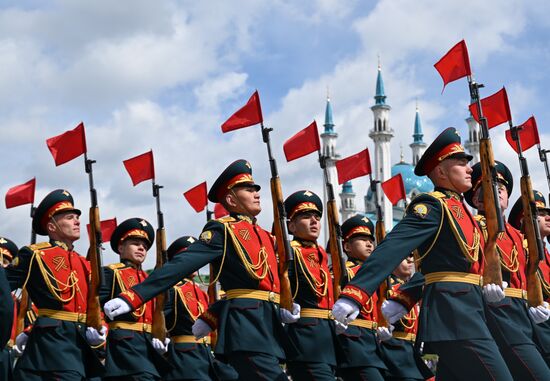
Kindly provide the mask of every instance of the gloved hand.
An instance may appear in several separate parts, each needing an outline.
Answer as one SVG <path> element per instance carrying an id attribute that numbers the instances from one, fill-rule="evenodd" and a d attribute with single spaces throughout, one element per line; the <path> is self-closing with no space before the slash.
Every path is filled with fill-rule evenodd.
<path id="1" fill-rule="evenodd" d="M 408 313 L 408 312 L 404 306 L 399 303 L 392 300 L 385 300 L 382 304 L 381 311 L 384 316 L 389 323 L 392 324 L 400 319 Z"/>
<path id="2" fill-rule="evenodd" d="M 168 352 L 168 344 L 170 343 L 170 339 L 168 338 L 167 337 L 164 341 L 164 343 L 160 340 L 156 338 L 153 338 L 152 341 L 152 345 L 157 352 L 162 355 Z"/>
<path id="3" fill-rule="evenodd" d="M 86 339 L 91 346 L 97 346 L 105 342 L 107 333 L 107 328 L 104 326 L 102 326 L 100 331 L 97 331 L 95 328 L 91 327 L 87 327 L 86 332 Z"/>
<path id="4" fill-rule="evenodd" d="M 337 335 L 344 333 L 348 327 L 347 325 L 342 323 L 337 320 L 334 320 L 335 326 L 335 331 Z"/>
<path id="5" fill-rule="evenodd" d="M 332 314 L 335 320 L 343 324 L 347 329 L 347 324 L 355 319 L 358 315 L 360 311 L 359 307 L 353 302 L 345 298 L 339 298 L 333 306 L 332 310 Z"/>
<path id="6" fill-rule="evenodd" d="M 291 324 L 297 322 L 300 318 L 300 314 L 301 308 L 299 304 L 295 303 L 293 303 L 292 307 L 292 311 L 282 308 L 280 308 L 280 316 L 283 323 L 287 324 Z"/>
<path id="7" fill-rule="evenodd" d="M 212 330 L 212 328 L 203 320 L 199 318 L 195 322 L 192 327 L 192 332 L 196 340 L 197 339 L 198 340 L 208 335 Z"/>
<path id="8" fill-rule="evenodd" d="M 549 305 L 547 302 L 543 302 L 543 304 L 536 307 L 530 307 L 529 310 L 529 314 L 532 319 L 535 323 L 535 324 L 539 324 L 544 322 L 548 320 L 550 316 L 550 312 Z"/>
<path id="9" fill-rule="evenodd" d="M 114 298 L 105 303 L 103 309 L 106 315 L 112 320 L 116 317 L 127 313 L 131 312 L 132 309 L 130 305 L 120 298 Z"/>
<path id="10" fill-rule="evenodd" d="M 395 327 L 394 326 L 390 324 L 389 327 L 378 327 L 377 329 L 378 337 L 380 341 L 386 341 L 392 338 L 392 333 Z"/>
<path id="11" fill-rule="evenodd" d="M 16 344 L 13 348 L 14 351 L 16 356 L 18 357 L 22 355 L 24 351 L 29 337 L 25 332 L 21 332 L 16 338 L 15 342 Z"/>
<path id="12" fill-rule="evenodd" d="M 504 281 L 502 283 L 502 287 L 497 285 L 493 283 L 484 285 L 482 289 L 482 293 L 485 299 L 489 303 L 495 303 L 499 302 L 505 298 L 504 289 L 507 289 L 508 283 Z"/>

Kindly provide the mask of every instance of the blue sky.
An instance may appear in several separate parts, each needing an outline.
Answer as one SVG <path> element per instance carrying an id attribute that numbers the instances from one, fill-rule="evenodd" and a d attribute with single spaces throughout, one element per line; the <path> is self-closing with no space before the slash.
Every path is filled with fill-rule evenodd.
<path id="1" fill-rule="evenodd" d="M 547 18 L 550 6 L 544 1 L 345 1 L 328 0 L 306 1 L 146 1 L 134 0 L 81 2 L 59 1 L 4 1 L 0 6 L 0 123 L 4 145 L 0 164 L 1 192 L 37 176 L 37 203 L 53 188 L 69 188 L 78 204 L 85 212 L 89 205 L 87 182 L 81 158 L 56 168 L 44 141 L 77 125 L 81 120 L 85 123 L 90 157 L 97 160 L 95 174 L 102 219 L 141 216 L 156 224 L 155 209 L 148 182 L 133 188 L 121 162 L 152 148 L 155 154 L 157 182 L 163 185 L 162 202 L 169 242 L 184 234 L 198 235 L 205 220 L 185 202 L 181 193 L 204 180 L 211 184 L 228 163 L 243 157 L 252 163 L 256 180 L 264 186 L 261 225 L 271 226 L 271 209 L 268 190 L 269 171 L 266 152 L 257 127 L 222 135 L 219 125 L 258 88 L 267 125 L 274 128 L 272 139 L 285 194 L 307 187 L 321 193 L 321 173 L 314 154 L 291 163 L 284 162 L 281 143 L 315 119 L 322 125 L 328 86 L 333 107 L 340 155 L 347 156 L 373 145 L 367 135 L 373 123 L 372 112 L 378 57 L 381 61 L 388 104 L 392 105 L 390 124 L 396 134 L 392 141 L 392 163 L 399 161 L 399 147 L 403 144 L 405 160 L 409 160 L 416 101 L 420 108 L 426 143 L 447 126 L 456 126 L 465 137 L 468 97 L 466 80 L 451 83 L 441 95 L 442 82 L 432 65 L 459 40 L 466 39 L 476 78 L 487 86 L 481 96 L 487 96 L 506 85 L 515 122 L 520 122 L 536 114 L 543 146 L 549 149 L 550 119 L 548 108 L 550 22 Z M 7 210 L 1 206 L 0 232 L 20 245 L 28 243 L 30 228 L 27 206 Z M 517 158 L 504 141 L 505 125 L 491 130 L 496 156 L 518 174 Z M 543 169 L 534 150 L 527 152 L 535 188 L 548 192 Z M 360 196 L 366 192 L 366 178 L 353 181 L 359 208 L 364 207 Z M 82 253 L 87 249 L 85 236 L 76 247 Z M 117 260 L 107 247 L 105 263 Z M 516 188 L 511 198 L 513 202 L 520 195 Z"/>

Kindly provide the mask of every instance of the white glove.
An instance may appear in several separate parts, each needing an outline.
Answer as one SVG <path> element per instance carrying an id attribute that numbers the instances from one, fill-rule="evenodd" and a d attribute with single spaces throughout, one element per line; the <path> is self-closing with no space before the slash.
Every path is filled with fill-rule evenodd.
<path id="1" fill-rule="evenodd" d="M 543 304 L 536 307 L 530 307 L 529 310 L 529 314 L 532 319 L 535 323 L 535 324 L 539 324 L 544 322 L 548 320 L 550 316 L 550 312 L 549 305 L 547 302 L 543 302 Z"/>
<path id="2" fill-rule="evenodd" d="M 25 332 L 21 332 L 16 338 L 15 343 L 16 341 L 16 344 L 13 348 L 14 351 L 16 356 L 19 357 L 23 354 L 24 351 L 29 337 Z"/>
<path id="3" fill-rule="evenodd" d="M 116 317 L 127 313 L 131 312 L 132 308 L 123 299 L 119 298 L 114 298 L 116 299 L 112 299 L 105 303 L 103 309 L 106 315 L 112 320 Z"/>
<path id="4" fill-rule="evenodd" d="M 212 328 L 203 320 L 199 318 L 195 322 L 192 327 L 192 332 L 196 340 L 197 339 L 198 340 L 208 335 L 212 330 Z"/>
<path id="5" fill-rule="evenodd" d="M 86 339 L 91 346 L 97 346 L 105 342 L 107 334 L 107 328 L 104 326 L 102 326 L 100 331 L 97 331 L 95 328 L 91 327 L 87 327 L 86 332 Z"/>
<path id="6" fill-rule="evenodd" d="M 392 300 L 385 300 L 382 304 L 381 311 L 384 316 L 389 323 L 392 324 L 400 319 L 408 313 L 408 312 L 404 306 L 399 303 Z"/>
<path id="7" fill-rule="evenodd" d="M 394 326 L 390 324 L 389 327 L 378 327 L 377 329 L 378 337 L 380 341 L 386 341 L 392 338 L 392 333 L 394 329 Z"/>
<path id="8" fill-rule="evenodd" d="M 152 345 L 157 352 L 162 355 L 168 352 L 168 344 L 170 343 L 170 339 L 169 338 L 165 338 L 164 343 L 160 340 L 156 338 L 153 338 L 152 341 Z"/>
<path id="9" fill-rule="evenodd" d="M 287 324 L 291 324 L 297 322 L 300 318 L 300 314 L 301 308 L 299 304 L 295 303 L 293 303 L 292 307 L 292 311 L 282 308 L 280 308 L 280 316 L 283 323 Z"/>
<path id="10" fill-rule="evenodd" d="M 347 329 L 347 324 L 352 321 L 356 319 L 360 311 L 359 307 L 353 302 L 349 300 L 344 298 L 339 298 L 333 306 L 332 310 L 332 314 L 335 320 L 343 324 Z"/>
<path id="11" fill-rule="evenodd" d="M 484 297 L 488 303 L 495 303 L 499 302 L 504 299 L 505 295 L 503 290 L 507 288 L 508 284 L 507 282 L 503 282 L 501 287 L 496 284 L 492 283 L 490 284 L 484 285 L 482 289 L 482 293 Z"/>
<path id="12" fill-rule="evenodd" d="M 336 320 L 334 320 L 335 326 L 335 331 L 337 335 L 344 333 L 348 327 L 348 326 Z"/>

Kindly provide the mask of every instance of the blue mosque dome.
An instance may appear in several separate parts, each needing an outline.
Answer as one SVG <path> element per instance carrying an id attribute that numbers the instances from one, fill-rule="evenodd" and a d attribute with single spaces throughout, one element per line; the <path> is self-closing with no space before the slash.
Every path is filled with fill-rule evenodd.
<path id="1" fill-rule="evenodd" d="M 405 188 L 406 194 L 410 197 L 414 196 L 420 193 L 429 192 L 433 191 L 433 184 L 427 176 L 416 176 L 414 173 L 414 166 L 405 162 L 401 161 L 393 166 L 391 169 L 391 173 L 392 177 L 400 173 L 403 179 L 404 184 Z"/>

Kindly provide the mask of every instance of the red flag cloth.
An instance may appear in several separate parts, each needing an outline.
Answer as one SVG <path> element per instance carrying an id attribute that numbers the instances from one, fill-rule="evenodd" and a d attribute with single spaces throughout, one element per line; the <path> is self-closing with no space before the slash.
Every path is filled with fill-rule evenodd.
<path id="1" fill-rule="evenodd" d="M 400 173 L 383 182 L 382 181 L 381 186 L 384 192 L 384 193 L 394 206 L 401 200 L 406 198 L 406 193 L 402 177 Z"/>
<path id="2" fill-rule="evenodd" d="M 488 127 L 489 129 L 511 120 L 511 114 L 506 91 L 504 87 L 503 88 L 491 96 L 481 99 L 481 106 L 483 114 L 487 120 Z M 479 116 L 476 104 L 474 103 L 469 106 L 469 109 L 474 119 L 479 123 Z"/>
<path id="3" fill-rule="evenodd" d="M 257 89 L 250 98 L 245 106 L 244 106 L 236 112 L 223 123 L 221 127 L 223 133 L 247 127 L 263 122 L 263 119 L 259 95 Z"/>
<path id="4" fill-rule="evenodd" d="M 310 125 L 287 140 L 283 145 L 283 149 L 287 162 L 291 161 L 309 154 L 320 149 L 320 141 L 316 121 L 313 121 Z"/>
<path id="5" fill-rule="evenodd" d="M 8 190 L 5 196 L 5 204 L 7 209 L 26 204 L 34 203 L 35 187 L 36 183 L 36 179 L 34 178 L 23 184 L 19 185 L 13 187 Z"/>
<path id="6" fill-rule="evenodd" d="M 47 139 L 46 143 L 54 159 L 56 166 L 63 164 L 87 152 L 86 143 L 84 124 L 81 122 L 77 127 L 60 135 Z"/>
<path id="7" fill-rule="evenodd" d="M 523 128 L 518 133 L 522 151 L 526 151 L 527 150 L 536 144 L 540 144 L 540 141 L 536 121 L 534 116 L 532 116 L 520 126 Z M 506 130 L 506 139 L 512 148 L 519 154 L 516 143 L 512 138 L 511 130 Z"/>
<path id="8" fill-rule="evenodd" d="M 444 83 L 443 90 L 448 83 L 449 83 L 464 77 L 471 75 L 470 61 L 466 44 L 464 40 L 462 40 L 449 50 L 434 66 L 442 78 Z"/>
<path id="9" fill-rule="evenodd" d="M 229 213 L 220 203 L 216 203 L 214 209 L 214 216 L 216 219 L 229 215 Z"/>
<path id="10" fill-rule="evenodd" d="M 134 186 L 146 180 L 155 178 L 154 167 L 154 161 L 153 154 L 152 150 L 145 153 L 124 161 L 124 165 L 130 176 Z"/>
<path id="11" fill-rule="evenodd" d="M 112 234 L 117 226 L 117 222 L 116 218 L 112 218 L 114 219 L 105 220 L 100 222 L 100 226 L 102 238 L 102 242 L 109 242 Z M 91 229 L 90 224 L 87 224 L 87 230 L 89 239 L 91 236 Z"/>
<path id="12" fill-rule="evenodd" d="M 207 205 L 208 201 L 207 196 L 207 186 L 206 182 L 204 182 L 190 189 L 183 194 L 186 199 L 196 212 L 202 212 Z"/>
<path id="13" fill-rule="evenodd" d="M 335 165 L 337 170 L 338 178 L 338 183 L 341 184 L 349 180 L 371 173 L 370 158 L 368 148 L 358 153 L 349 157 L 336 161 Z"/>

